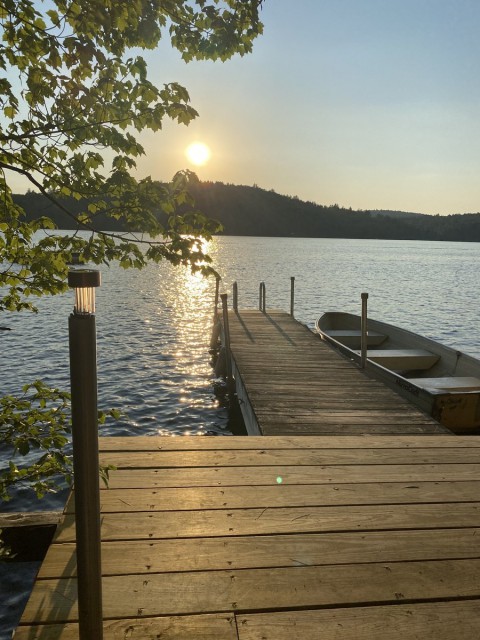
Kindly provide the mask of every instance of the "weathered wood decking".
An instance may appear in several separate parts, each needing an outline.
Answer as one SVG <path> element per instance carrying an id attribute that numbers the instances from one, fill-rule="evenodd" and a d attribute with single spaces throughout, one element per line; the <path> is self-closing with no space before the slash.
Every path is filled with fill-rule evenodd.
<path id="1" fill-rule="evenodd" d="M 370 640 L 460 640 L 480 637 L 480 438 L 448 436 L 381 436 L 243 437 L 171 437 L 101 438 L 101 460 L 118 465 L 111 475 L 110 488 L 101 490 L 105 640 L 159 640 Z M 16 635 L 17 640 L 78 638 L 73 516 L 70 502 L 65 521 L 47 555 Z"/>
<path id="2" fill-rule="evenodd" d="M 383 384 L 369 377 L 323 342 L 309 330 L 285 312 L 277 311 L 242 311 L 229 313 L 230 332 L 234 374 L 242 410 L 249 433 L 263 435 L 392 434 L 449 433 L 446 429 Z"/>

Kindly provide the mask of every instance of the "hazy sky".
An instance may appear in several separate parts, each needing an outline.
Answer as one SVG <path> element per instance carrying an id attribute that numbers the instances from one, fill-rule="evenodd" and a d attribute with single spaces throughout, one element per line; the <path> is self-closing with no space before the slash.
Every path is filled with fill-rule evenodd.
<path id="1" fill-rule="evenodd" d="M 200 140 L 211 146 L 211 162 L 195 171 L 204 179 L 259 186 L 323 204 L 337 203 L 354 208 L 385 208 L 432 213 L 479 212 L 480 208 L 480 1 L 472 0 L 266 0 L 262 12 L 265 33 L 256 41 L 252 55 L 222 63 L 205 62 L 184 64 L 165 42 L 155 53 L 147 54 L 153 79 L 159 82 L 178 80 L 187 87 L 201 117 L 187 128 L 167 124 L 163 132 L 144 140 L 149 155 L 141 168 L 159 179 L 170 177 L 177 168 L 193 168 L 183 154 L 190 141 Z"/>

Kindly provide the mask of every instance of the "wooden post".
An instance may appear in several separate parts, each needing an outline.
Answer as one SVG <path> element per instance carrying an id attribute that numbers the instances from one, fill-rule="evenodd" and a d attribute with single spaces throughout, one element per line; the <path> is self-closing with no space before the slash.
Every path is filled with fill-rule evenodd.
<path id="1" fill-rule="evenodd" d="M 238 310 L 238 285 L 236 281 L 233 284 L 233 309 L 236 313 Z"/>
<path id="2" fill-rule="evenodd" d="M 76 542 L 78 597 L 79 625 L 79 640 L 103 639 L 101 556 L 98 431 L 95 315 L 83 316 L 71 314 L 69 320 L 72 430 L 74 474 Z"/>
<path id="3" fill-rule="evenodd" d="M 222 308 L 223 317 L 224 337 L 224 344 L 226 355 L 226 370 L 227 384 L 230 390 L 232 383 L 232 368 L 230 346 L 230 333 L 229 328 L 228 305 L 228 294 L 221 294 Z"/>
<path id="4" fill-rule="evenodd" d="M 294 314 L 294 310 L 295 290 L 295 277 L 291 277 L 291 282 L 290 303 L 290 314 L 293 318 Z"/>
<path id="5" fill-rule="evenodd" d="M 366 365 L 367 355 L 367 332 L 368 334 L 367 325 L 367 307 L 368 293 L 361 293 L 362 306 L 361 321 L 361 368 L 364 369 Z"/>
<path id="6" fill-rule="evenodd" d="M 265 313 L 266 307 L 266 291 L 265 282 L 261 282 L 260 284 L 259 291 L 259 310 Z"/>

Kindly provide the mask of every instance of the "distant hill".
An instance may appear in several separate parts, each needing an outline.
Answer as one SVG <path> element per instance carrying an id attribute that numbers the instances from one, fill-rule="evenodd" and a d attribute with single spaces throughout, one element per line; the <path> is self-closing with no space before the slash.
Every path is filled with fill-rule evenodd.
<path id="1" fill-rule="evenodd" d="M 256 187 L 207 182 L 201 182 L 192 189 L 199 208 L 210 216 L 222 222 L 226 235 L 244 235 L 302 237 L 374 238 L 395 239 L 480 241 L 480 213 L 438 216 L 407 212 L 375 210 L 371 211 L 346 209 L 336 204 L 328 206 L 302 201 L 295 197 L 282 195 Z"/>
<path id="2" fill-rule="evenodd" d="M 15 194 L 13 197 L 15 202 L 25 210 L 28 220 L 34 219 L 46 216 L 50 218 L 55 222 L 59 229 L 73 229 L 75 224 L 71 217 L 65 212 L 58 207 L 51 203 L 49 199 L 41 194 L 30 191 L 25 194 Z M 86 204 L 84 201 L 79 201 L 72 198 L 63 197 L 58 200 L 74 215 L 78 215 L 84 211 Z M 123 228 L 118 222 L 104 216 L 100 216 L 96 221 L 96 228 L 106 231 L 113 231 L 122 230 Z"/>
<path id="3" fill-rule="evenodd" d="M 376 238 L 381 239 L 432 240 L 472 241 L 480 242 L 480 213 L 434 216 L 417 213 L 384 210 L 360 211 L 343 208 L 336 204 L 327 206 L 301 200 L 296 197 L 282 195 L 256 187 L 235 185 L 218 182 L 199 182 L 191 187 L 199 209 L 207 215 L 221 222 L 224 228 L 223 235 L 296 237 Z M 71 219 L 40 194 L 30 192 L 23 195 L 18 195 L 14 198 L 26 211 L 29 219 L 45 215 L 51 217 L 61 229 L 72 228 Z M 106 230 L 118 230 L 118 222 L 104 219 L 97 222 L 97 227 Z M 74 200 L 64 201 L 74 213 L 79 212 L 84 205 Z"/>

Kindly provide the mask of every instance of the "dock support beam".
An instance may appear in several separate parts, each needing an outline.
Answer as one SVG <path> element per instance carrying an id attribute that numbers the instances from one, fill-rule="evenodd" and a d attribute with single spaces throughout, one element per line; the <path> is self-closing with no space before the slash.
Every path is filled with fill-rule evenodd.
<path id="1" fill-rule="evenodd" d="M 367 307 L 368 293 L 361 293 L 362 306 L 361 319 L 361 368 L 364 369 L 366 365 L 367 355 L 367 336 L 368 332 L 367 327 Z"/>

